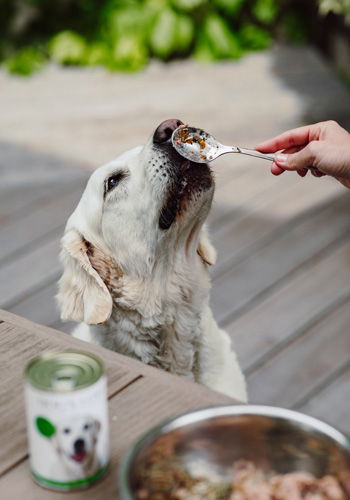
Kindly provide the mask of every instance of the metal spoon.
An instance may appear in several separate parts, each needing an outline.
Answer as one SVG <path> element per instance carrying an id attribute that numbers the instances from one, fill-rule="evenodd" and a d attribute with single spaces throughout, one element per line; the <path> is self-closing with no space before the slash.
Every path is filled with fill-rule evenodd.
<path id="1" fill-rule="evenodd" d="M 220 156 L 227 153 L 239 153 L 273 161 L 275 156 L 274 154 L 265 154 L 255 150 L 241 148 L 236 146 L 226 146 L 220 143 L 210 134 L 199 128 L 187 126 L 180 126 L 172 133 L 172 144 L 176 151 L 185 158 L 197 163 L 206 163 L 214 160 Z"/>

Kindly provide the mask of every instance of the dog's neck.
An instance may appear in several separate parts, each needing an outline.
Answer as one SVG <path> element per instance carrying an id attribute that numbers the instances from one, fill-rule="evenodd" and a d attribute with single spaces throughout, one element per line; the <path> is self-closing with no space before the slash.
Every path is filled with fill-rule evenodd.
<path id="1" fill-rule="evenodd" d="M 196 254 L 186 264 L 174 261 L 171 268 L 167 266 L 157 266 L 151 276 L 141 278 L 124 275 L 112 260 L 97 250 L 90 252 L 89 258 L 93 266 L 102 278 L 113 298 L 113 307 L 110 319 L 103 324 L 91 328 L 91 333 L 97 342 L 113 350 L 136 358 L 146 363 L 192 379 L 196 379 L 196 359 L 198 351 L 198 342 L 201 335 L 202 323 L 201 314 L 208 300 L 209 280 L 206 267 Z"/>

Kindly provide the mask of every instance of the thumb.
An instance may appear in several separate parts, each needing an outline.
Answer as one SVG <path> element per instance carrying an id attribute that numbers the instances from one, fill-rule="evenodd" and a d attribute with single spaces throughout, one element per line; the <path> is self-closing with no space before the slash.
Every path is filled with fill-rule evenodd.
<path id="1" fill-rule="evenodd" d="M 311 167 L 317 167 L 318 160 L 320 156 L 321 145 L 319 141 L 312 141 L 306 146 L 298 152 L 290 154 L 280 154 L 276 155 L 274 161 L 277 165 L 285 170 L 300 170 L 304 168 Z"/>

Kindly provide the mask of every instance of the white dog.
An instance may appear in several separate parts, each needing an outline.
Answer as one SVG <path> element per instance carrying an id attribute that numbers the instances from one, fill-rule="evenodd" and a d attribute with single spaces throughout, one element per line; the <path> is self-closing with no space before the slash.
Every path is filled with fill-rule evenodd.
<path id="1" fill-rule="evenodd" d="M 100 464 L 96 449 L 97 441 L 100 428 L 100 423 L 95 419 L 91 417 L 76 417 L 67 421 L 61 421 L 56 427 L 56 433 L 51 439 L 52 445 L 56 453 L 57 459 L 52 468 L 51 476 L 66 481 L 90 477 L 99 470 Z"/>
<path id="2" fill-rule="evenodd" d="M 160 125 L 145 146 L 132 149 L 93 173 L 78 205 L 68 221 L 62 243 L 61 259 L 64 267 L 63 275 L 59 283 L 58 301 L 62 318 L 85 322 L 73 332 L 74 336 L 96 343 L 149 364 L 188 378 L 242 401 L 246 401 L 245 383 L 228 335 L 217 326 L 208 304 L 210 284 L 207 267 L 216 261 L 216 253 L 209 240 L 204 223 L 210 208 L 214 191 L 214 183 L 209 167 L 185 160 L 173 148 L 170 140 L 173 130 L 182 124 L 177 120 L 167 120 Z"/>

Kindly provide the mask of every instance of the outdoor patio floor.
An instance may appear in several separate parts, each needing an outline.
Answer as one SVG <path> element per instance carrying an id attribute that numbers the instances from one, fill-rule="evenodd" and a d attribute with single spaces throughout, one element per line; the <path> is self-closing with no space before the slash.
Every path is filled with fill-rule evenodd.
<path id="1" fill-rule="evenodd" d="M 58 258 L 59 242 L 66 221 L 78 201 L 90 171 L 124 150 L 143 142 L 163 119 L 175 117 L 207 129 L 225 143 L 251 147 L 265 138 L 304 123 L 333 118 L 350 128 L 350 96 L 335 75 L 312 50 L 277 47 L 273 51 L 251 55 L 239 62 L 197 67 L 193 62 L 176 63 L 166 67 L 154 64 L 145 72 L 137 75 L 109 75 L 100 70 L 91 71 L 50 68 L 28 80 L 16 79 L 0 72 L 0 174 L 0 307 L 38 322 L 68 332 L 72 324 L 61 324 L 54 300 L 60 269 Z M 331 179 L 302 178 L 288 173 L 276 178 L 269 173 L 269 165 L 261 160 L 234 156 L 217 161 L 214 166 L 217 188 L 209 223 L 211 238 L 218 251 L 218 262 L 211 270 L 212 284 L 211 302 L 215 318 L 230 334 L 247 377 L 250 401 L 299 409 L 322 418 L 349 433 L 350 364 L 350 192 Z"/>

